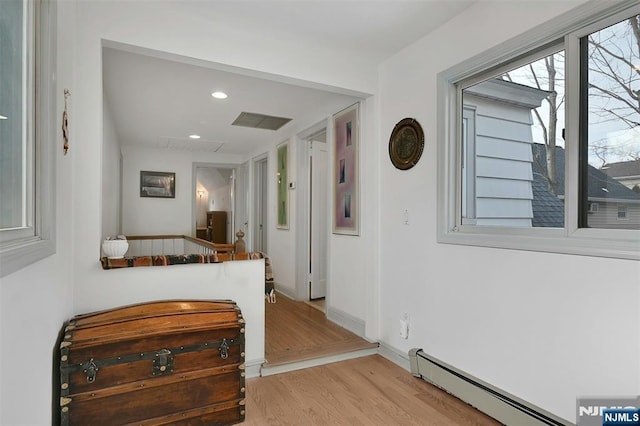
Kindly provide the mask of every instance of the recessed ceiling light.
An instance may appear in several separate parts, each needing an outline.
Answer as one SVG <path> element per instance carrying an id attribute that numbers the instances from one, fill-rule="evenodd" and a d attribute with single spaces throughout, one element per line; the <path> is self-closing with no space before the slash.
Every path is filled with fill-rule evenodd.
<path id="1" fill-rule="evenodd" d="M 200 139 L 200 135 L 194 134 L 190 135 L 189 134 L 189 138 L 194 139 Z"/>
<path id="2" fill-rule="evenodd" d="M 5 120 L 9 118 L 3 115 L 0 115 L 0 120 Z"/>
<path id="3" fill-rule="evenodd" d="M 226 93 L 220 91 L 216 91 L 211 94 L 211 96 L 217 99 L 225 99 L 228 97 Z"/>

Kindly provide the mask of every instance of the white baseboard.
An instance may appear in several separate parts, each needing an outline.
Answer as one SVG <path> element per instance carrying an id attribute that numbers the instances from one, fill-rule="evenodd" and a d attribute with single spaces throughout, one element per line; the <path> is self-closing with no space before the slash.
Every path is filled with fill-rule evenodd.
<path id="1" fill-rule="evenodd" d="M 281 285 L 278 281 L 274 281 L 274 287 L 276 291 L 290 298 L 291 299 L 296 300 L 295 293 L 295 289 L 291 289 Z"/>
<path id="2" fill-rule="evenodd" d="M 408 372 L 411 372 L 410 363 L 408 354 L 401 351 L 383 342 L 379 342 L 379 349 L 378 354 L 387 359 L 395 364 L 399 366 Z"/>
<path id="3" fill-rule="evenodd" d="M 365 322 L 345 312 L 335 308 L 329 307 L 326 314 L 327 318 L 331 321 L 350 331 L 360 337 L 364 338 L 365 334 Z"/>
<path id="4" fill-rule="evenodd" d="M 261 376 L 265 377 L 268 376 L 318 366 L 362 357 L 377 354 L 379 348 L 368 348 L 345 353 L 333 355 L 307 360 L 273 366 L 263 365 L 261 371 Z"/>
<path id="5" fill-rule="evenodd" d="M 264 358 L 262 359 L 246 361 L 245 362 L 245 368 L 246 378 L 250 378 L 259 377 L 262 364 L 266 361 Z"/>

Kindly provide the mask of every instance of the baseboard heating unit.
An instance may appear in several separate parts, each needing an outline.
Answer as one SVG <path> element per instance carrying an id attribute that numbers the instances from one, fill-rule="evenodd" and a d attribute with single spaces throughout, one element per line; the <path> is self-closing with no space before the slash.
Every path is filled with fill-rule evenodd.
<path id="1" fill-rule="evenodd" d="M 422 349 L 410 349 L 409 354 L 411 372 L 414 376 L 419 377 L 455 396 L 505 425 L 532 425 L 546 425 L 563 426 L 572 424 L 540 408 L 526 402 L 425 353 Z"/>

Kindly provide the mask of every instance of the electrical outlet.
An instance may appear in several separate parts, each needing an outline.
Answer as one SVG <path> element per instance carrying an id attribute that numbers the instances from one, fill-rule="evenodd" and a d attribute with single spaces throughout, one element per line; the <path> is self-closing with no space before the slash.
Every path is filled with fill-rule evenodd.
<path id="1" fill-rule="evenodd" d="M 408 314 L 405 313 L 403 319 L 400 320 L 400 334 L 401 338 L 406 339 L 408 339 L 409 331 L 409 321 Z"/>

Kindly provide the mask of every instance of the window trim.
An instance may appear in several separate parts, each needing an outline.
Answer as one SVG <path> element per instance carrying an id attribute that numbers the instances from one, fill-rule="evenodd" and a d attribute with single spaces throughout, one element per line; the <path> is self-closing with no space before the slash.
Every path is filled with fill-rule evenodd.
<path id="1" fill-rule="evenodd" d="M 476 183 L 477 181 L 475 161 L 476 157 L 476 108 L 472 106 L 463 105 L 462 110 L 462 123 L 463 121 L 461 140 L 462 146 L 460 151 L 461 153 L 460 165 L 461 169 L 467 168 L 465 173 L 460 172 L 464 177 L 461 176 L 461 197 L 460 216 L 463 224 L 476 225 Z"/>
<path id="2" fill-rule="evenodd" d="M 622 205 L 618 204 L 617 207 L 617 220 L 620 221 L 625 221 L 629 220 L 628 213 L 628 209 L 626 205 Z M 621 215 L 622 212 L 622 217 Z"/>
<path id="3" fill-rule="evenodd" d="M 34 5 L 34 29 L 31 33 L 35 39 L 35 51 L 33 56 L 36 63 L 32 86 L 36 88 L 35 106 L 30 111 L 35 111 L 35 123 L 26 130 L 32 133 L 32 156 L 35 156 L 31 170 L 28 170 L 28 179 L 32 179 L 33 189 L 31 196 L 33 203 L 31 220 L 32 232 L 27 235 L 7 241 L 0 242 L 0 276 L 1 278 L 55 253 L 56 249 L 55 240 L 55 196 L 56 182 L 55 178 L 56 142 L 58 134 L 56 123 L 56 104 L 55 100 L 56 86 L 55 78 L 56 68 L 56 48 L 57 44 L 56 31 L 56 3 L 50 0 L 35 0 Z"/>
<path id="4" fill-rule="evenodd" d="M 578 129 L 567 126 L 565 150 L 565 228 L 529 228 L 465 226 L 459 221 L 460 175 L 459 171 L 460 157 L 459 141 L 461 136 L 457 120 L 462 107 L 457 85 L 462 82 L 472 82 L 475 77 L 503 67 L 505 63 L 514 64 L 540 51 L 564 43 L 566 62 L 566 75 L 578 75 L 579 70 L 573 68 L 579 61 L 579 37 L 593 28 L 606 26 L 606 22 L 614 22 L 619 15 L 633 13 L 640 8 L 635 0 L 624 0 L 616 3 L 591 1 L 541 25 L 444 71 L 437 75 L 438 123 L 438 230 L 437 241 L 442 243 L 606 257 L 640 260 L 640 231 L 632 230 L 578 228 L 578 172 L 579 138 Z M 565 85 L 566 100 L 565 123 L 579 123 L 579 105 L 574 101 L 579 99 L 580 88 L 578 79 L 568 79 Z"/>
<path id="5" fill-rule="evenodd" d="M 20 180 L 22 188 L 22 200 L 20 225 L 0 230 L 0 244 L 9 243 L 33 237 L 35 233 L 34 220 L 34 184 L 33 180 L 34 160 L 34 129 L 27 123 L 32 123 L 34 118 L 35 96 L 34 80 L 35 82 L 34 67 L 36 40 L 35 30 L 36 26 L 35 20 L 36 14 L 33 1 L 22 2 L 23 18 L 22 34 L 25 51 L 22 58 L 24 62 L 25 69 L 20 83 L 23 90 L 22 119 L 21 125 L 23 133 L 23 152 L 21 160 L 22 170 L 22 175 Z"/>

